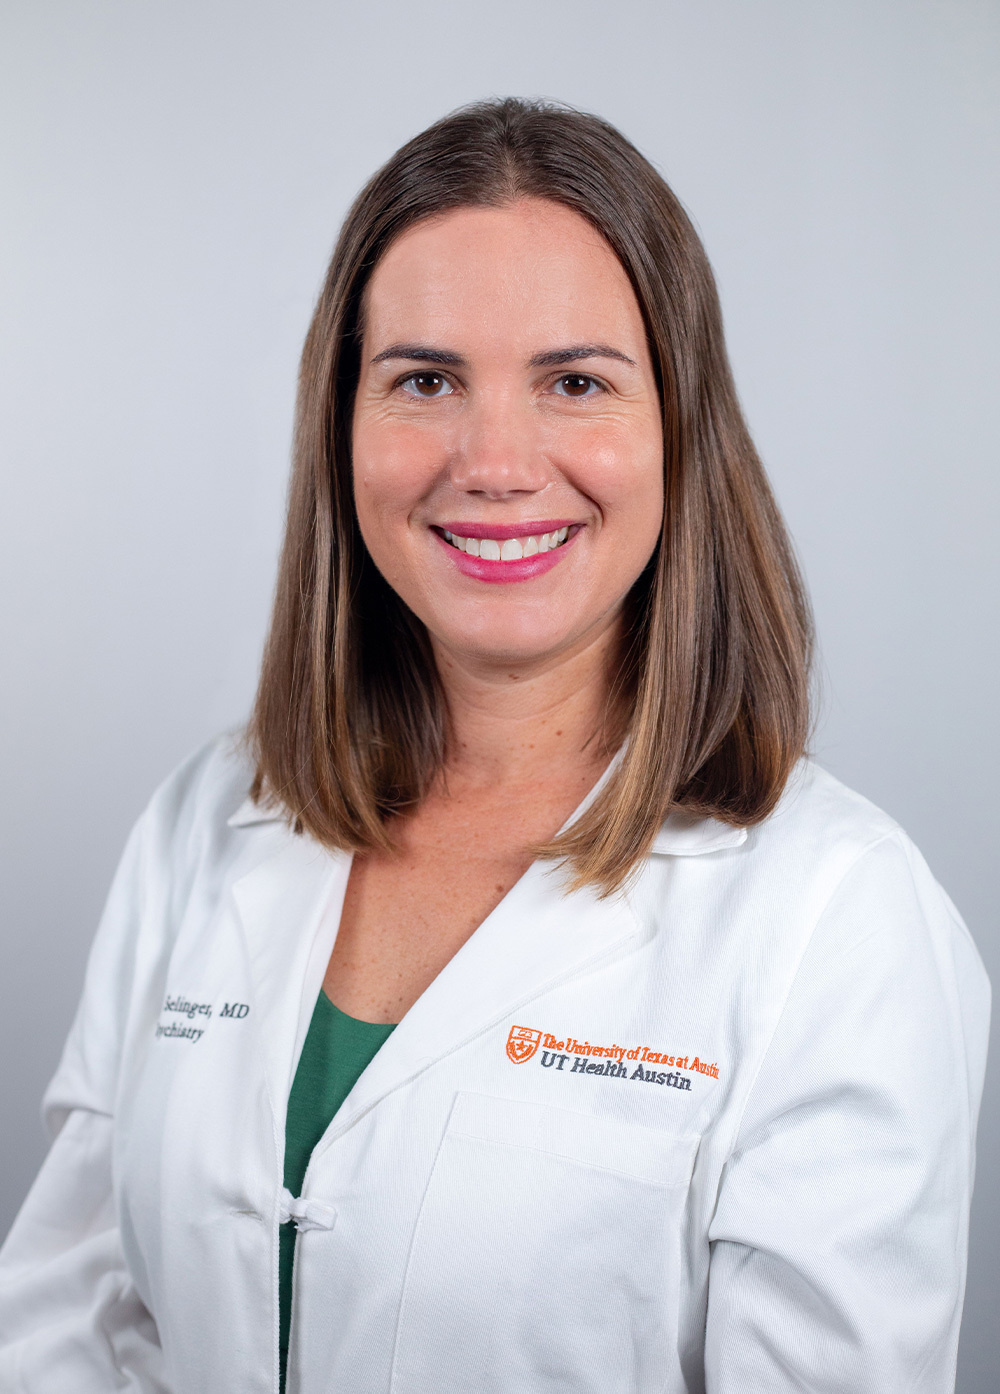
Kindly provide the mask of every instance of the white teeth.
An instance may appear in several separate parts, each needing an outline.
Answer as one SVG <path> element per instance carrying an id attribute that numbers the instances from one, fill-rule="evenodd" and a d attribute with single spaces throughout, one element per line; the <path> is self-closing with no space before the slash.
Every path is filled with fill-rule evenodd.
<path id="1" fill-rule="evenodd" d="M 458 549 L 470 555 L 493 561 L 509 561 L 546 553 L 563 544 L 568 539 L 568 526 L 544 534 L 504 538 L 502 542 L 492 539 L 465 538 L 442 529 L 445 540 Z"/>

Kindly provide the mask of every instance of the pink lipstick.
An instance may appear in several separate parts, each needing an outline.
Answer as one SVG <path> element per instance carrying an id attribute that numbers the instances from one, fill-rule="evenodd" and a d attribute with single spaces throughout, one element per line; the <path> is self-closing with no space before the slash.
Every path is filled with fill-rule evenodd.
<path id="1" fill-rule="evenodd" d="M 505 524 L 487 524 L 457 521 L 434 525 L 432 530 L 460 572 L 475 579 L 491 583 L 507 583 L 532 579 L 552 569 L 581 530 L 581 525 L 567 519 L 521 520 Z"/>

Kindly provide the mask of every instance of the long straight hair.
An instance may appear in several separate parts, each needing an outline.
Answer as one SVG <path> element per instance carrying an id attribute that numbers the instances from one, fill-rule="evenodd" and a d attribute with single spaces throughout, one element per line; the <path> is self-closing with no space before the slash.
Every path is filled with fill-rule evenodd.
<path id="1" fill-rule="evenodd" d="M 741 826 L 758 822 L 773 809 L 807 738 L 811 627 L 807 601 L 786 532 L 741 412 L 725 347 L 718 294 L 704 249 L 681 205 L 659 173 L 614 126 L 561 105 L 510 98 L 471 105 L 439 121 L 402 147 L 368 183 L 347 214 L 308 333 L 301 364 L 290 498 L 272 622 L 248 736 L 256 765 L 253 797 L 284 808 L 292 822 L 327 846 L 361 850 L 391 847 L 394 817 L 418 805 L 443 767 L 449 738 L 446 704 L 425 628 L 385 582 L 364 547 L 354 510 L 350 443 L 353 402 L 359 377 L 362 300 L 374 267 L 396 237 L 423 219 L 463 206 L 501 207 L 521 198 L 549 199 L 581 214 L 604 236 L 628 274 L 644 319 L 662 404 L 665 502 L 659 545 L 628 598 L 624 640 L 607 720 L 622 756 L 595 801 L 563 835 L 535 851 L 543 857 L 568 859 L 574 885 L 593 884 L 606 894 L 620 888 L 648 850 L 665 816 L 676 807 Z"/>

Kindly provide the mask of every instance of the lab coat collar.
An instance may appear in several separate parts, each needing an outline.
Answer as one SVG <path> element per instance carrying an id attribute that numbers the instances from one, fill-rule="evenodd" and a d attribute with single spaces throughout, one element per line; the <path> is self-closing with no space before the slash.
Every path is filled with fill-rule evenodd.
<path id="1" fill-rule="evenodd" d="M 651 846 L 651 854 L 660 855 L 692 856 L 737 847 L 746 841 L 747 829 L 726 824 L 712 818 L 692 816 L 675 809 L 662 825 Z"/>
<path id="2" fill-rule="evenodd" d="M 248 795 L 242 802 L 236 810 L 227 820 L 227 825 L 236 828 L 250 826 L 262 823 L 277 822 L 285 820 L 287 816 L 286 812 L 277 808 L 259 805 Z"/>
<path id="3" fill-rule="evenodd" d="M 282 817 L 246 819 L 248 823 L 271 823 L 255 832 L 260 844 L 247 852 L 252 865 L 233 883 L 233 898 L 247 953 L 253 993 L 252 1018 L 262 1049 L 268 1093 L 275 1116 L 275 1145 L 282 1154 L 285 1108 L 293 1070 L 329 958 L 351 863 L 350 853 L 328 851 L 311 838 L 294 833 Z"/>

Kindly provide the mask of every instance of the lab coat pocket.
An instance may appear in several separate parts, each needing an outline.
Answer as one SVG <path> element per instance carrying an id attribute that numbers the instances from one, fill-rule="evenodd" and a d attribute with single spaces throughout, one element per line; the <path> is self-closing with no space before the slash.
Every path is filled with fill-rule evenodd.
<path id="1" fill-rule="evenodd" d="M 661 1394 L 677 1387 L 676 1340 L 680 1222 L 698 1141 L 609 1118 L 591 1116 L 536 1103 L 461 1093 L 456 1100 L 425 1194 L 412 1245 L 400 1313 L 392 1387 L 396 1394 L 535 1394 L 556 1390 L 570 1394 Z"/>

